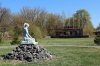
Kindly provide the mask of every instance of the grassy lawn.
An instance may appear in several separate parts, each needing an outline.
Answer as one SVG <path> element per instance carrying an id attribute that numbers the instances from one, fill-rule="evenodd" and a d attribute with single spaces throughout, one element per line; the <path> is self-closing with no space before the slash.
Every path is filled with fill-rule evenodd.
<path id="1" fill-rule="evenodd" d="M 75 47 L 59 46 L 44 46 L 44 48 L 45 48 L 50 51 L 50 52 L 54 54 L 55 57 L 49 61 L 37 62 L 28 63 L 16 61 L 10 61 L 12 60 L 7 61 L 3 60 L 0 60 L 0 66 L 100 66 L 100 48 L 89 48 Z M 51 45 L 55 44 L 62 45 L 60 44 L 64 45 L 62 44 L 67 45 L 80 45 L 91 46 L 95 46 L 94 41 L 93 43 L 94 39 L 95 38 L 50 38 L 48 39 L 40 39 L 36 40 L 38 41 L 40 45 Z M 0 48 L 0 56 L 7 54 L 7 53 L 13 51 L 11 50 L 15 48 Z M 7 40 L 2 44 L 0 45 L 2 46 L 10 46 L 10 44 L 11 40 Z"/>
<path id="2" fill-rule="evenodd" d="M 98 48 L 85 48 L 73 47 L 59 46 L 47 46 L 43 47 L 50 51 L 55 55 L 55 57 L 49 61 L 37 62 L 28 63 L 15 61 L 8 61 L 0 60 L 0 66 L 100 66 L 100 49 Z M 13 48 L 7 48 L 3 49 L 5 48 L 0 48 L 0 55 L 3 55 L 8 53 L 9 51 L 10 53 Z"/>
<path id="3" fill-rule="evenodd" d="M 51 38 L 47 39 L 40 39 L 38 40 L 39 44 L 60 44 L 73 45 L 88 45 L 86 46 L 91 45 L 95 45 L 94 42 L 94 38 Z"/>
<path id="4" fill-rule="evenodd" d="M 37 40 L 39 44 L 48 44 L 46 45 L 51 44 L 58 44 L 71 45 L 84 45 L 91 46 L 95 45 L 94 42 L 94 38 L 50 38 L 46 39 L 39 39 Z M 11 40 L 5 40 L 3 44 L 0 45 L 3 46 L 8 46 L 12 44 L 10 44 Z"/>

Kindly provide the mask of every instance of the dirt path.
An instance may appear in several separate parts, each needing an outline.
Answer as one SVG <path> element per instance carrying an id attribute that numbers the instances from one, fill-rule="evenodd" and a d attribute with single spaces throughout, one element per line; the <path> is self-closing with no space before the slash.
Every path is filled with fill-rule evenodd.
<path id="1" fill-rule="evenodd" d="M 14 48 L 18 46 L 16 46 L 0 46 L 0 48 Z"/>
<path id="2" fill-rule="evenodd" d="M 41 45 L 44 46 L 62 46 L 73 47 L 81 47 L 92 48 L 100 48 L 100 46 L 90 46 L 78 45 Z"/>
<path id="3" fill-rule="evenodd" d="M 78 45 L 39 45 L 42 46 L 60 46 L 73 47 L 80 47 L 93 48 L 100 48 L 100 46 L 90 46 Z M 0 48 L 14 48 L 18 46 L 16 46 L 0 46 Z"/>

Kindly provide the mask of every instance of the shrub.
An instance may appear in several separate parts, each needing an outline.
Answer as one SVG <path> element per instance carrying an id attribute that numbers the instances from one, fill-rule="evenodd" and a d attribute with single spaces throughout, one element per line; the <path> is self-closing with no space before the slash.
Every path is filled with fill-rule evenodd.
<path id="1" fill-rule="evenodd" d="M 30 35 L 34 38 L 37 39 L 42 37 L 42 33 L 39 27 L 35 25 L 30 25 L 29 30 Z"/>
<path id="2" fill-rule="evenodd" d="M 98 45 L 100 45 L 100 35 L 97 35 L 94 40 L 94 43 Z"/>
<path id="3" fill-rule="evenodd" d="M 19 44 L 21 41 L 20 42 L 19 37 L 17 33 L 15 33 L 13 37 L 13 39 L 11 43 L 10 41 L 11 45 Z"/>

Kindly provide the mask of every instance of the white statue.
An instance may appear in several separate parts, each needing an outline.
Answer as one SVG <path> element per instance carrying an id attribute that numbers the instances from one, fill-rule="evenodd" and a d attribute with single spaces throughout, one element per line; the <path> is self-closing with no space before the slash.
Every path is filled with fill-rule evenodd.
<path id="1" fill-rule="evenodd" d="M 28 31 L 29 24 L 28 23 L 24 23 L 24 41 L 21 42 L 21 44 L 38 44 L 38 42 L 35 42 L 35 39 L 31 37 Z"/>

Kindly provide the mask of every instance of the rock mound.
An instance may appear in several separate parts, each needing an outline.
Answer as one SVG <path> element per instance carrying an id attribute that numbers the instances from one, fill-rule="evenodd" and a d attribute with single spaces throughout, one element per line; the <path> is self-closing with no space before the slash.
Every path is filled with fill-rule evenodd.
<path id="1" fill-rule="evenodd" d="M 33 62 L 31 61 L 35 62 L 47 59 L 51 59 L 52 58 L 52 54 L 44 48 L 40 46 L 32 44 L 22 44 L 20 45 L 13 50 L 11 50 L 13 51 L 9 53 L 3 57 L 3 59 L 12 60 L 20 60 L 22 61 Z"/>

